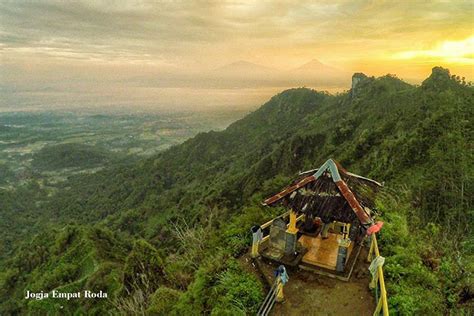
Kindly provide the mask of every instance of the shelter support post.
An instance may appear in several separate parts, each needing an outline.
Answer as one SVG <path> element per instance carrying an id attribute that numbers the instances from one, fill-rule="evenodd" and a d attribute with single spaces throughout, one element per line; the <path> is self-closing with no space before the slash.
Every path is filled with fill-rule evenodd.
<path id="1" fill-rule="evenodd" d="M 287 231 L 288 233 L 295 234 L 299 231 L 298 230 L 296 226 L 297 222 L 297 216 L 296 212 L 292 209 L 290 210 L 289 221 L 289 225 Z"/>
<path id="2" fill-rule="evenodd" d="M 298 220 L 296 212 L 292 209 L 290 211 L 289 218 L 289 222 L 288 227 L 286 231 L 285 242 L 285 254 L 290 255 L 294 254 L 296 250 L 297 240 L 297 234 L 298 230 L 296 226 Z"/>
<path id="3" fill-rule="evenodd" d="M 350 224 L 344 224 L 343 228 L 342 229 L 343 238 L 338 240 L 339 246 L 337 259 L 336 266 L 336 271 L 340 272 L 344 271 L 346 262 L 347 261 L 348 251 L 349 247 L 351 243 L 349 236 Z"/>
<path id="4" fill-rule="evenodd" d="M 282 302 L 284 301 L 283 284 L 281 281 L 277 281 L 277 292 L 276 301 L 278 302 Z"/>
<path id="5" fill-rule="evenodd" d="M 276 271 L 276 301 L 279 302 L 283 302 L 284 300 L 284 296 L 283 289 L 284 285 L 288 282 L 289 278 L 286 269 L 282 264 Z"/>
<path id="6" fill-rule="evenodd" d="M 257 242 L 253 242 L 252 246 L 251 257 L 254 258 L 258 257 L 259 255 L 258 248 L 258 244 Z"/>
<path id="7" fill-rule="evenodd" d="M 251 228 L 252 236 L 252 240 L 251 257 L 253 258 L 257 258 L 259 255 L 259 244 L 261 243 L 263 235 L 261 227 L 257 225 L 256 225 Z"/>

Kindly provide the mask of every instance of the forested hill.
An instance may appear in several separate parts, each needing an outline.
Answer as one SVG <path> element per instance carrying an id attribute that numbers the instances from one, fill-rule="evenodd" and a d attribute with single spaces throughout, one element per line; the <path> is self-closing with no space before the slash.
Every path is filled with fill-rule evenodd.
<path id="1" fill-rule="evenodd" d="M 22 299 L 25 290 L 80 289 L 94 288 L 107 290 L 113 299 L 95 302 L 63 301 L 64 311 L 98 313 L 112 309 L 131 309 L 133 297 L 143 297 L 143 301 L 132 308 L 158 314 L 234 314 L 255 312 L 263 294 L 261 282 L 242 270 L 235 259 L 249 243 L 248 228 L 271 217 L 279 210 L 264 209 L 260 204 L 261 200 L 287 184 L 298 171 L 317 167 L 332 156 L 350 171 L 385 182 L 386 189 L 376 203 L 386 223 L 381 233 L 381 246 L 385 256 L 391 308 L 403 314 L 435 314 L 466 312 L 473 307 L 473 237 L 467 233 L 472 232 L 473 214 L 473 132 L 474 88 L 437 66 L 421 86 L 412 86 L 391 75 L 377 78 L 356 74 L 352 89 L 345 93 L 333 95 L 304 88 L 291 89 L 278 94 L 256 111 L 229 126 L 225 131 L 203 133 L 152 158 L 129 167 L 111 167 L 92 175 L 79 175 L 71 178 L 64 189 L 39 206 L 24 207 L 21 215 L 12 216 L 10 205 L 4 202 L 4 213 L 20 223 L 24 216 L 37 220 L 37 230 L 42 233 L 30 242 L 18 242 L 12 255 L 0 263 L 0 314 L 40 310 L 47 312 L 59 308 L 55 300 L 27 301 Z M 147 276 L 147 282 L 133 278 L 137 271 Z"/>

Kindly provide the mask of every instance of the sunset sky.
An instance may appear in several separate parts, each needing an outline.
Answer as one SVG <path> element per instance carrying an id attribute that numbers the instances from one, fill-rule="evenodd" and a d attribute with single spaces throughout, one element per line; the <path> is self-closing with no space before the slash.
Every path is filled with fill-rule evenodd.
<path id="1" fill-rule="evenodd" d="M 4 110 L 43 108 L 92 107 L 98 105 L 115 106 L 176 107 L 191 108 L 211 106 L 257 106 L 273 94 L 292 84 L 281 82 L 286 73 L 314 59 L 348 73 L 363 72 L 369 75 L 397 74 L 402 79 L 416 83 L 427 77 L 432 67 L 438 65 L 449 68 L 451 72 L 474 81 L 474 1 L 322 1 L 262 1 L 90 1 L 59 2 L 41 1 L 0 1 L 0 107 Z M 221 73 L 224 66 L 239 61 L 243 61 L 267 67 L 272 78 L 260 81 L 260 77 L 243 84 L 244 77 L 232 78 Z M 346 80 L 337 87 L 314 87 L 336 91 L 349 89 Z M 310 81 L 301 85 L 313 86 Z"/>

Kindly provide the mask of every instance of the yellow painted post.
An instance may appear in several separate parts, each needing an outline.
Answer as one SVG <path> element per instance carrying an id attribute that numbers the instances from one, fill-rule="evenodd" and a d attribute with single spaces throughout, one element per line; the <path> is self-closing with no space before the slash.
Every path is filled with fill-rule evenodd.
<path id="1" fill-rule="evenodd" d="M 296 226 L 297 220 L 297 216 L 296 212 L 294 212 L 291 208 L 289 218 L 290 219 L 289 224 L 287 231 L 289 233 L 296 234 L 298 230 Z"/>
<path id="2" fill-rule="evenodd" d="M 284 301 L 283 284 L 281 281 L 281 277 L 279 275 L 277 282 L 277 292 L 276 301 L 278 302 L 282 302 Z"/>
<path id="3" fill-rule="evenodd" d="M 285 267 L 282 265 L 280 265 L 277 270 L 276 273 L 276 301 L 279 302 L 283 302 L 284 300 L 283 287 L 288 281 L 288 275 L 287 275 Z"/>
<path id="4" fill-rule="evenodd" d="M 349 234 L 351 225 L 350 223 L 345 223 L 343 227 L 343 237 L 344 239 L 348 239 L 349 238 Z"/>
<path id="5" fill-rule="evenodd" d="M 258 242 L 254 241 L 253 241 L 252 245 L 251 256 L 253 258 L 255 258 L 259 256 L 258 249 Z"/>
<path id="6" fill-rule="evenodd" d="M 372 261 L 372 256 L 374 249 L 374 241 L 373 236 L 368 237 L 370 238 L 370 247 L 367 259 L 368 262 Z"/>
<path id="7" fill-rule="evenodd" d="M 256 225 L 251 228 L 252 236 L 252 240 L 251 257 L 253 258 L 257 258 L 259 255 L 259 245 L 262 239 L 262 231 L 260 226 Z"/>
<path id="8" fill-rule="evenodd" d="M 378 316 L 382 307 L 382 298 L 380 298 L 377 305 L 373 315 L 376 316 Z"/>
<path id="9" fill-rule="evenodd" d="M 382 307 L 383 313 L 384 316 L 388 316 L 389 315 L 388 310 L 388 304 L 386 290 L 384 280 L 383 271 L 381 266 L 379 266 L 378 269 L 379 280 L 381 292 Z"/>
<path id="10" fill-rule="evenodd" d="M 377 305 L 376 309 L 373 315 L 379 315 L 381 310 L 384 316 L 388 316 L 389 314 L 387 295 L 385 284 L 384 280 L 383 269 L 380 264 L 377 268 L 377 272 L 373 281 L 377 287 L 377 282 L 380 286 L 380 298 Z M 375 234 L 371 235 L 372 241 L 368 259 L 372 260 L 372 252 L 377 258 L 380 254 Z"/>

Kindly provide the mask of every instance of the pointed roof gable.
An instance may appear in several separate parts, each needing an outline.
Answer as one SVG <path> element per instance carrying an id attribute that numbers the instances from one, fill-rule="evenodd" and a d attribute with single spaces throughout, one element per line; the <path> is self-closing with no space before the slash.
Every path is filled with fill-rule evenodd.
<path id="1" fill-rule="evenodd" d="M 304 175 L 311 174 L 304 177 L 292 185 L 286 188 L 280 192 L 264 201 L 262 205 L 270 206 L 275 204 L 280 201 L 291 199 L 295 196 L 294 192 L 301 192 L 305 189 L 309 189 L 311 190 L 310 186 L 314 186 L 315 183 L 324 176 L 329 177 L 336 186 L 339 194 L 343 197 L 359 220 L 364 225 L 369 225 L 373 223 L 372 219 L 359 200 L 348 185 L 346 181 L 349 180 L 353 180 L 361 183 L 373 189 L 382 186 L 381 184 L 373 180 L 348 172 L 337 162 L 332 159 L 329 159 L 319 168 L 301 174 Z M 317 194 L 321 196 L 321 192 L 315 192 L 318 191 L 322 191 L 320 187 L 317 186 L 311 189 L 314 189 L 313 196 Z M 306 202 L 305 206 L 301 206 L 302 210 L 296 210 L 299 211 L 303 211 L 309 203 Z M 305 199 L 305 194 L 301 194 L 300 200 Z M 358 198 L 362 198 L 363 193 L 360 193 Z"/>

